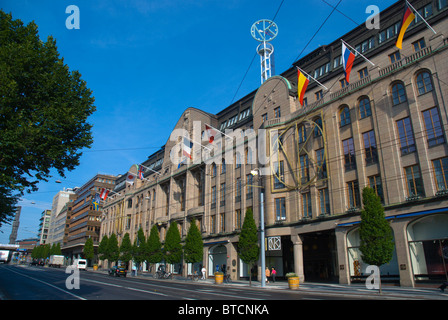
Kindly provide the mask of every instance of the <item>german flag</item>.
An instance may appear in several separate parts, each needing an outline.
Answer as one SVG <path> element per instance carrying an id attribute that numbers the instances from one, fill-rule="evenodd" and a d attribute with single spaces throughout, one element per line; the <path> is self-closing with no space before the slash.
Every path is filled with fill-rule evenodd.
<path id="1" fill-rule="evenodd" d="M 400 49 L 402 49 L 402 44 L 404 35 L 409 26 L 415 18 L 415 15 L 409 5 L 407 1 L 406 2 L 406 3 L 404 15 L 402 21 L 400 30 L 396 44 L 396 46 Z"/>
<path id="2" fill-rule="evenodd" d="M 305 94 L 306 91 L 309 83 L 309 79 L 299 70 L 298 71 L 298 97 L 301 104 L 303 107 L 303 102 Z"/>

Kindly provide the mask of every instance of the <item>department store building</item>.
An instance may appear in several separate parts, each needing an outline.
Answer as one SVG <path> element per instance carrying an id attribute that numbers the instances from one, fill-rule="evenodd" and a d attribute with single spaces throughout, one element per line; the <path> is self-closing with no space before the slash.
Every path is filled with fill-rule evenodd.
<path id="1" fill-rule="evenodd" d="M 144 179 L 135 179 L 134 184 L 126 183 L 125 175 L 116 181 L 114 192 L 103 205 L 104 219 L 101 226 L 101 236 L 116 233 L 120 242 L 125 233 L 130 233 L 132 243 L 140 227 L 147 235 L 154 224 L 158 226 L 162 242 L 171 222 L 176 221 L 183 240 L 193 218 L 202 232 L 204 244 L 203 263 L 211 277 L 217 265 L 227 264 L 232 279 L 247 278 L 252 271 L 260 274 L 260 270 L 249 270 L 236 253 L 239 237 L 246 210 L 251 207 L 258 226 L 260 219 L 260 191 L 264 192 L 266 266 L 276 268 L 279 278 L 290 272 L 296 272 L 302 280 L 346 283 L 365 281 L 367 265 L 361 260 L 359 229 L 363 187 L 371 186 L 381 199 L 394 237 L 395 246 L 392 261 L 380 268 L 383 281 L 396 282 L 403 286 L 413 286 L 421 281 L 446 280 L 448 267 L 448 148 L 447 144 L 448 56 L 448 6 L 446 0 L 416 0 L 411 2 L 436 32 L 431 31 L 420 18 L 416 18 L 405 34 L 402 51 L 395 46 L 404 10 L 404 2 L 400 1 L 380 13 L 380 29 L 368 30 L 364 24 L 331 43 L 320 47 L 294 63 L 290 69 L 265 81 L 258 89 L 216 114 L 193 108 L 186 109 L 179 119 L 165 146 L 140 164 L 144 169 Z M 350 84 L 346 83 L 342 62 L 342 39 L 365 57 L 357 56 L 351 72 Z M 310 81 L 302 107 L 297 98 L 297 66 L 319 81 Z M 172 159 L 182 159 L 183 134 L 200 143 L 190 144 L 192 159 L 179 164 Z M 172 267 L 174 271 L 186 276 L 199 267 L 181 263 Z M 226 134 L 210 143 L 207 137 L 206 124 Z M 138 176 L 138 165 L 132 165 L 128 171 Z"/>

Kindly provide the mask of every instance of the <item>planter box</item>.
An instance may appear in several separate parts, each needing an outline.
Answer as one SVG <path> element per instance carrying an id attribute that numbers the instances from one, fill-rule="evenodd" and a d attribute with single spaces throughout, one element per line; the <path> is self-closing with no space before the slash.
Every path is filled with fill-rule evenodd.
<path id="1" fill-rule="evenodd" d="M 223 282 L 224 275 L 219 273 L 215 273 L 214 275 L 215 279 L 215 284 L 222 284 Z"/>
<path id="2" fill-rule="evenodd" d="M 288 277 L 288 281 L 289 289 L 294 290 L 298 290 L 299 288 L 299 277 Z"/>

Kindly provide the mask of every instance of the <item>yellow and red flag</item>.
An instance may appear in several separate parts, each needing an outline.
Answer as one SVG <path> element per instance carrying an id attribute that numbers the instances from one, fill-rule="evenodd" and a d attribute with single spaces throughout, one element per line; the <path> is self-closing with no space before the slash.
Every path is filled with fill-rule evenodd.
<path id="1" fill-rule="evenodd" d="M 413 11 L 410 7 L 407 1 L 406 2 L 406 3 L 404 15 L 402 21 L 400 30 L 396 44 L 396 46 L 400 49 L 402 49 L 402 44 L 404 35 L 409 26 L 415 18 L 415 15 Z"/>

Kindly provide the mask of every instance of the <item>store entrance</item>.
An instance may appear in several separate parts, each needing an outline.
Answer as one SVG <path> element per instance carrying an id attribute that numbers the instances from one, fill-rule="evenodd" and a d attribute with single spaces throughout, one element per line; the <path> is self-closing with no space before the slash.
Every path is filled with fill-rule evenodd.
<path id="1" fill-rule="evenodd" d="M 337 269 L 337 262 L 336 241 L 334 231 L 323 231 L 314 233 L 301 235 L 303 243 L 303 260 L 305 281 L 314 282 L 337 282 L 338 278 Z"/>

